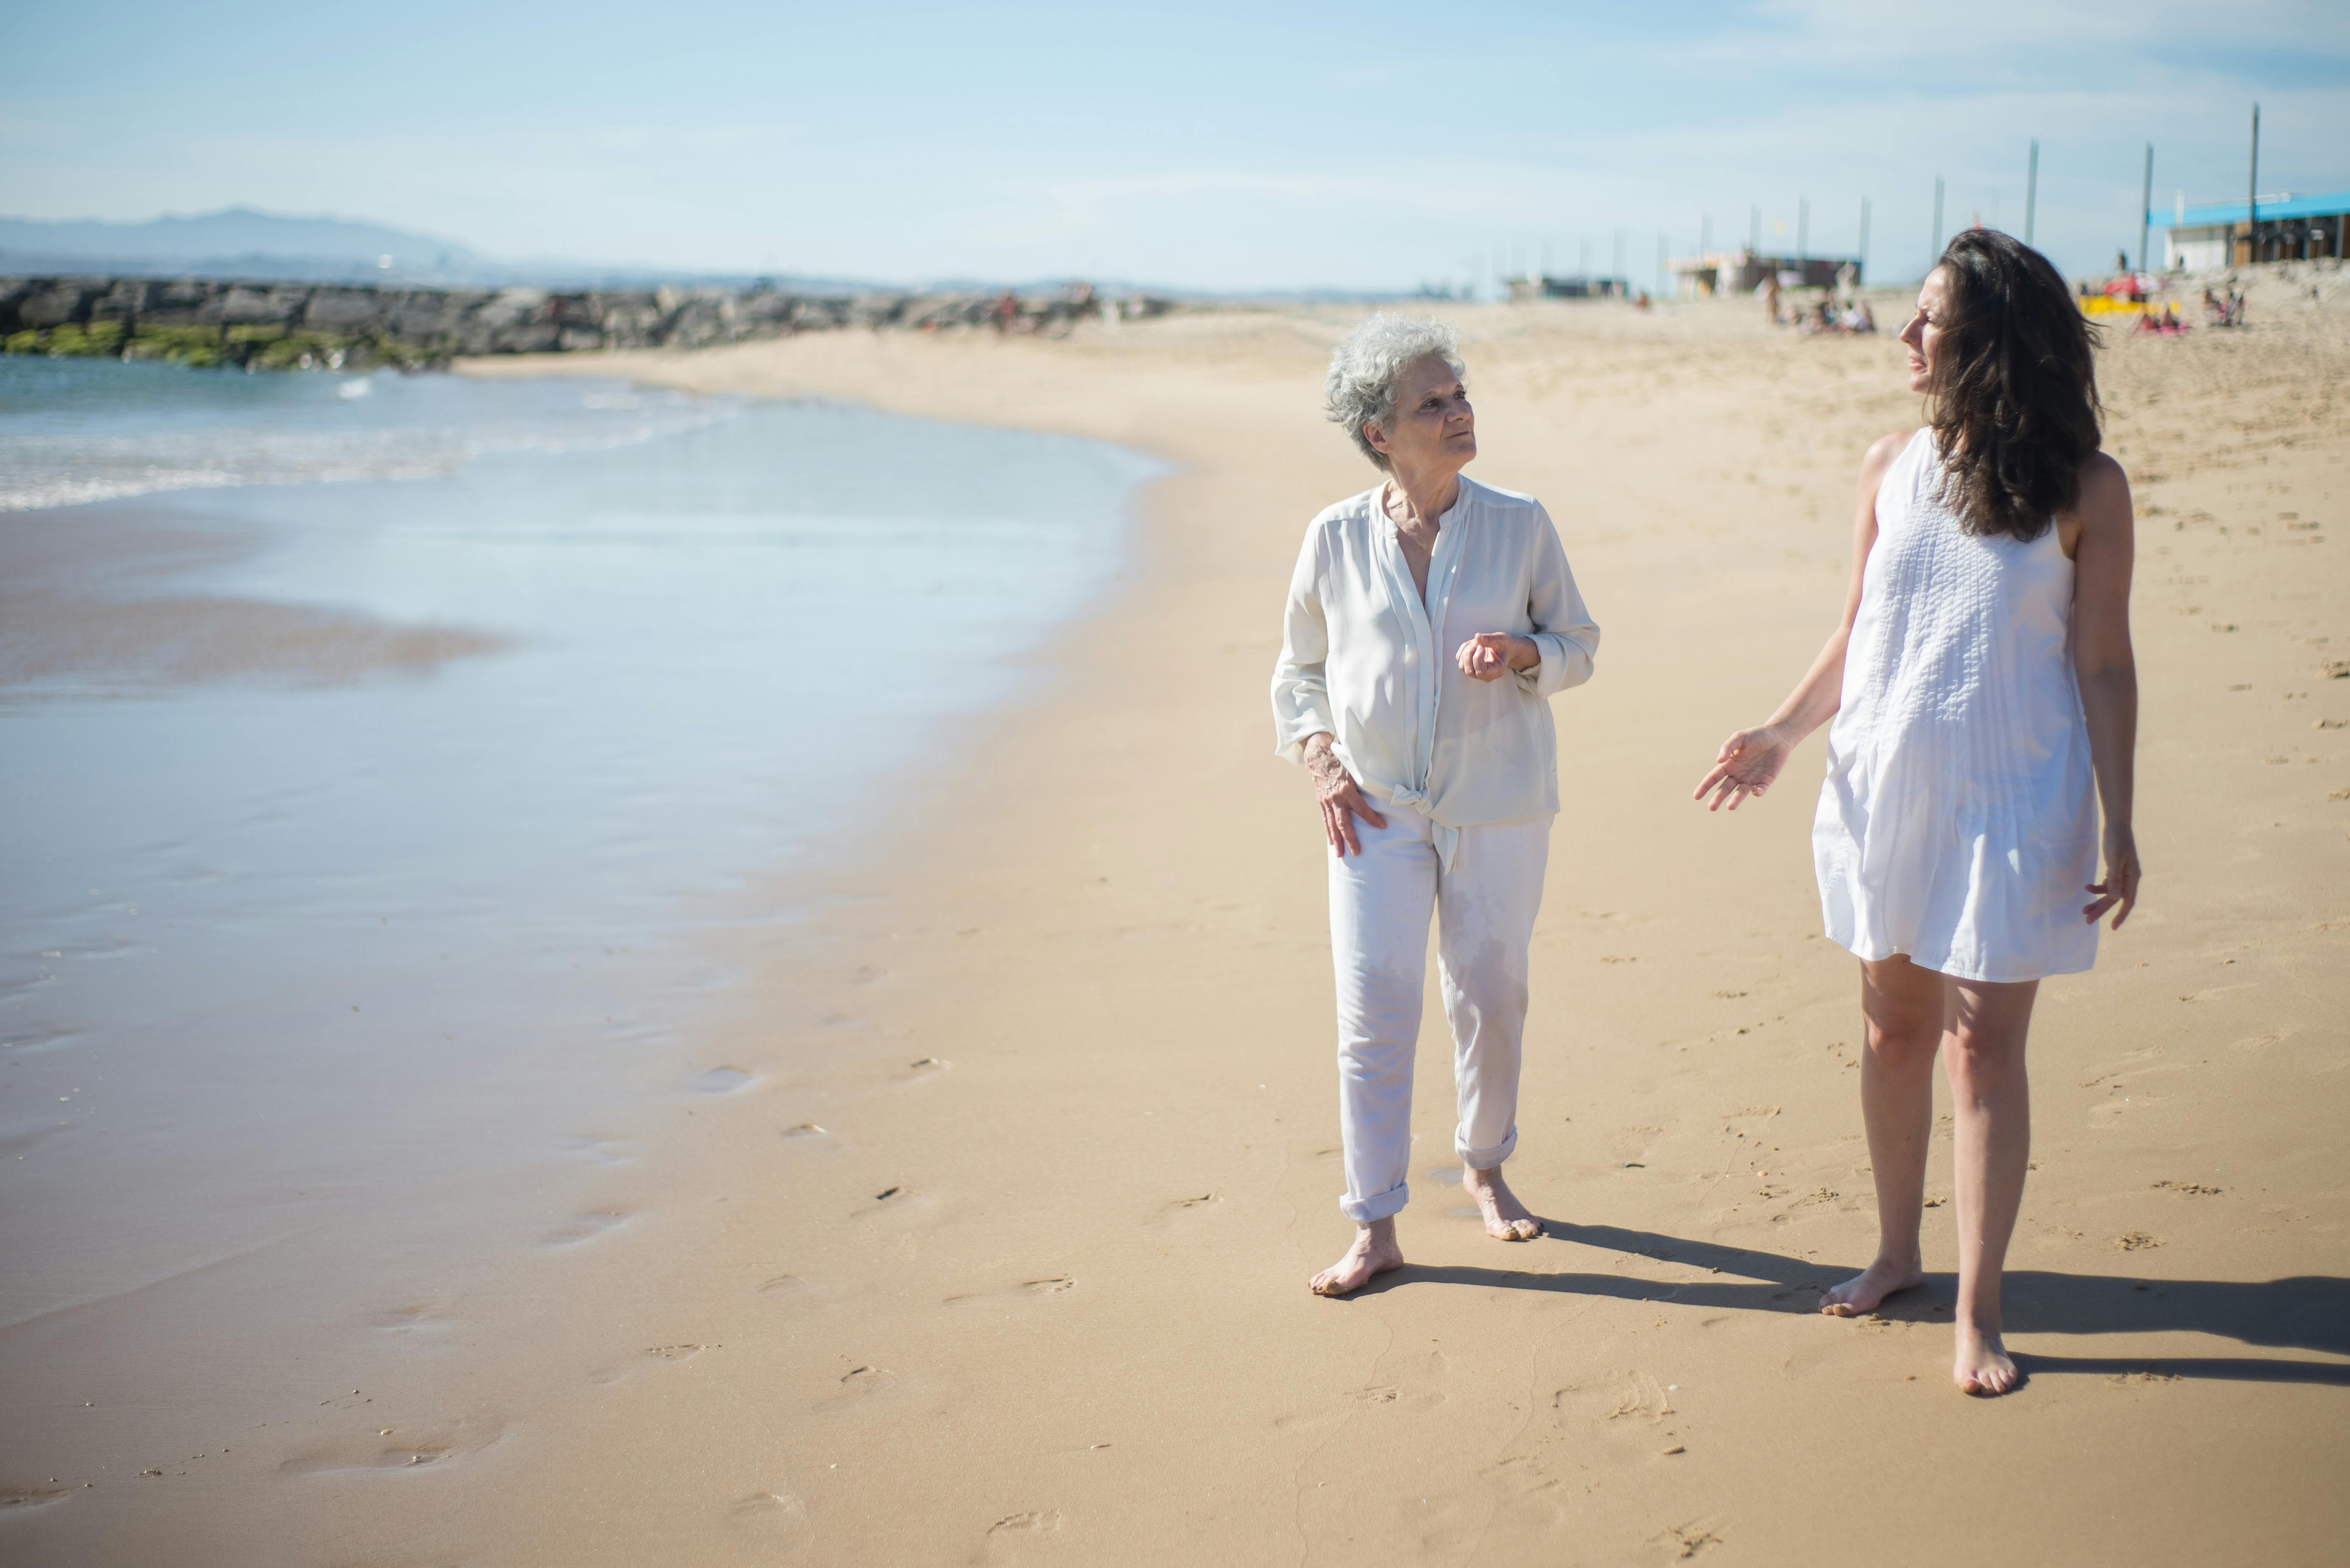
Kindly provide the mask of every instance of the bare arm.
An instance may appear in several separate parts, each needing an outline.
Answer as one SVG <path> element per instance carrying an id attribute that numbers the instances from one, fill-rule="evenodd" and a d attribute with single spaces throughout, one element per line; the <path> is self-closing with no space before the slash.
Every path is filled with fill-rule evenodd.
<path id="1" fill-rule="evenodd" d="M 1858 611 L 1867 558 L 1877 538 L 1876 497 L 1886 472 L 1911 438 L 1908 432 L 1885 436 L 1867 450 L 1858 480 L 1855 505 L 1853 556 L 1846 602 L 1840 622 L 1794 691 L 1761 727 L 1734 732 L 1723 744 L 1714 763 L 1693 793 L 1694 800 L 1712 794 L 1708 809 L 1736 808 L 1746 796 L 1761 796 L 1781 771 L 1795 745 L 1831 718 L 1839 707 L 1846 648 Z"/>
<path id="2" fill-rule="evenodd" d="M 2127 610 L 2134 562 L 2134 516 L 2126 477 L 2117 462 L 2100 452 L 2083 467 L 2081 496 L 2071 520 L 2076 522 L 2074 660 L 2103 816 L 2104 879 L 2084 889 L 2095 897 L 2082 911 L 2091 925 L 2110 909 L 2117 930 L 2134 906 L 2141 873 L 2133 833 L 2134 765 L 2137 693 Z"/>

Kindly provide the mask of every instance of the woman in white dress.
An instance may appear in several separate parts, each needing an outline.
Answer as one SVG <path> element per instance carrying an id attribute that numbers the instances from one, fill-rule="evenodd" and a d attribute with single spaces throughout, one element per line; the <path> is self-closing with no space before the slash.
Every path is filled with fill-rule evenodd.
<path id="1" fill-rule="evenodd" d="M 2001 1341 L 2000 1281 L 2029 1165 L 2026 1035 L 2039 980 L 2091 967 L 2101 915 L 2119 929 L 2134 904 L 2141 874 L 2131 826 L 2137 689 L 2127 616 L 2133 551 L 2132 505 L 2123 469 L 2101 451 L 2091 334 L 2059 275 L 2042 256 L 2006 234 L 1973 229 L 1950 241 L 1905 329 L 1911 389 L 1928 397 L 1929 426 L 1881 439 L 1866 454 L 1856 497 L 1854 566 L 1843 620 L 1801 682 L 1765 724 L 1731 735 L 1695 793 L 1715 810 L 1765 794 L 1797 742 L 1832 718 L 1825 777 L 1813 832 L 1826 931 L 1860 959 L 1866 1039 L 1861 1090 L 1881 1231 L 1877 1256 L 1864 1273 L 1825 1293 L 1824 1313 L 1856 1317 L 1923 1280 L 1919 1230 L 1938 1048 L 1952 1092 L 1959 1270 L 1954 1380 L 1968 1394 L 2004 1394 L 2019 1376 Z"/>
<path id="2" fill-rule="evenodd" d="M 1411 1081 L 1431 916 L 1438 921 L 1442 993 L 1454 1041 L 1459 1113 L 1454 1147 L 1489 1234 L 1504 1241 L 1531 1240 L 1542 1228 L 1509 1189 L 1499 1168 L 1516 1146 L 1515 1111 L 1527 992 L 1527 949 L 1544 883 L 1550 823 L 1559 808 L 1551 697 L 1590 678 L 1598 640 L 1550 519 L 1537 501 L 1461 477 L 1478 446 L 1454 336 L 1437 322 L 1372 316 L 1336 348 L 1326 385 L 1326 410 L 1384 476 L 1378 485 L 1326 509 L 1308 526 L 1285 604 L 1284 648 L 1272 681 L 1277 749 L 1312 773 L 1331 857 L 1328 880 L 1336 989 L 1346 1214 L 1357 1227 L 1347 1252 L 1308 1282 L 1317 1294 L 1342 1295 L 1402 1262 L 1394 1219 L 1409 1199 Z"/>

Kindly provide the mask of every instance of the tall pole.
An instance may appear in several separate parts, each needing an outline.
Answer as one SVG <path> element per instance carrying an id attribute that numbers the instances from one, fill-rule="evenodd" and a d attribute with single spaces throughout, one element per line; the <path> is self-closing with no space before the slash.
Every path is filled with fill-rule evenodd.
<path id="1" fill-rule="evenodd" d="M 1859 277 L 1865 277 L 1869 233 L 1870 205 L 1868 199 L 1864 197 L 1861 203 L 1861 208 L 1856 262 L 1856 273 Z"/>
<path id="2" fill-rule="evenodd" d="M 2256 234 L 2257 216 L 2257 181 L 2259 138 L 2259 104 L 2254 102 L 2251 113 L 2251 165 L 2248 187 L 2247 262 L 2258 260 Z"/>
<path id="3" fill-rule="evenodd" d="M 1942 249 L 1943 215 L 1944 206 L 1944 179 L 1939 175 L 1935 179 L 1931 250 L 1930 254 L 1938 262 Z"/>
<path id="4" fill-rule="evenodd" d="M 2023 240 L 2027 246 L 2033 244 L 2036 213 L 2036 188 L 2038 152 L 2038 145 L 2036 139 L 2031 140 L 2028 165 L 2026 207 Z"/>
<path id="5" fill-rule="evenodd" d="M 2150 207 L 2154 150 L 2151 143 L 2147 143 L 2145 151 L 2144 171 L 2141 205 L 2141 228 L 2139 251 L 2139 271 L 2143 273 L 2148 271 L 2148 233 L 2150 225 Z"/>

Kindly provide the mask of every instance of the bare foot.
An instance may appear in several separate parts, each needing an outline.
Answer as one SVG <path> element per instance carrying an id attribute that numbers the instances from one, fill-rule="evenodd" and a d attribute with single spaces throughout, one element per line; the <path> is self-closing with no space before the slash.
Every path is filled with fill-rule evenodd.
<path id="1" fill-rule="evenodd" d="M 1488 1234 L 1498 1240 L 1515 1241 L 1529 1241 L 1544 1234 L 1543 1227 L 1510 1189 L 1498 1168 L 1483 1170 L 1463 1168 L 1462 1188 L 1475 1199 Z"/>
<path id="2" fill-rule="evenodd" d="M 1309 1288 L 1315 1294 L 1336 1297 L 1357 1290 L 1378 1273 L 1402 1266 L 1404 1260 L 1395 1236 L 1393 1218 L 1389 1217 L 1358 1226 L 1355 1241 L 1337 1262 L 1310 1278 Z"/>
<path id="3" fill-rule="evenodd" d="M 1971 1396 L 1995 1397 L 2012 1390 L 2021 1381 L 2021 1374 L 2003 1348 L 2001 1335 L 1997 1331 L 1987 1332 L 1963 1322 L 1956 1326 L 1956 1352 L 1953 1369 L 1954 1381 L 1961 1391 Z"/>
<path id="4" fill-rule="evenodd" d="M 1894 1259 L 1881 1255 L 1861 1274 L 1825 1292 L 1819 1309 L 1825 1314 L 1844 1317 L 1859 1317 L 1872 1314 L 1887 1296 L 1919 1285 L 1924 1279 L 1919 1262 L 1913 1259 Z"/>

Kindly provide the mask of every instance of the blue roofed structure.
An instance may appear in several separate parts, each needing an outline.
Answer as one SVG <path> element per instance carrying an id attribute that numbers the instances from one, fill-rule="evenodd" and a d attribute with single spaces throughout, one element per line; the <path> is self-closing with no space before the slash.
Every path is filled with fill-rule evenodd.
<path id="1" fill-rule="evenodd" d="M 2345 256 L 2345 228 L 2350 228 L 2350 190 L 2321 194 L 2285 192 L 2189 206 L 2181 196 L 2168 213 L 2148 212 L 2147 223 L 2165 231 L 2165 270 L 2206 270 L 2254 262 Z"/>

